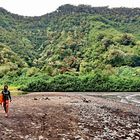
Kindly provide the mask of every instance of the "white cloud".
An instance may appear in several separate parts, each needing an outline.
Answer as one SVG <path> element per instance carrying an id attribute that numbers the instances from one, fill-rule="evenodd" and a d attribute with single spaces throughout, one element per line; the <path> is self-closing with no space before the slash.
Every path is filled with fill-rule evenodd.
<path id="1" fill-rule="evenodd" d="M 77 5 L 82 4 L 86 4 L 94 6 L 102 6 L 119 7 L 140 7 L 140 3 L 139 0 L 0 0 L 0 7 L 2 7 L 10 11 L 11 12 L 16 13 L 21 15 L 36 16 L 45 14 L 53 11 L 57 9 L 60 5 L 67 4 L 72 4 Z"/>

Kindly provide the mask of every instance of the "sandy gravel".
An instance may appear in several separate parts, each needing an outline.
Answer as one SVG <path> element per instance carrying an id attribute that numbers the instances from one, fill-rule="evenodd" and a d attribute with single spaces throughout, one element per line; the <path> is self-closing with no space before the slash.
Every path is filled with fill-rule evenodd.
<path id="1" fill-rule="evenodd" d="M 3 140 L 126 140 L 140 140 L 140 108 L 134 104 L 121 103 L 117 100 L 108 99 L 97 96 L 97 93 L 50 93 L 31 93 L 31 94 L 15 97 L 10 105 L 10 111 L 9 118 L 5 118 L 1 107 L 0 112 L 0 139 Z"/>

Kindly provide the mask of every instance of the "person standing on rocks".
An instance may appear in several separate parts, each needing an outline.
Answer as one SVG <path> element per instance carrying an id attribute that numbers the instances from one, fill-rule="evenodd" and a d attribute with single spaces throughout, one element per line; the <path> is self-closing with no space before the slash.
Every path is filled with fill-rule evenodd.
<path id="1" fill-rule="evenodd" d="M 5 84 L 3 91 L 2 90 L 3 98 L 3 105 L 6 115 L 5 113 L 5 117 L 8 117 L 9 103 L 9 99 L 11 103 L 12 99 L 11 98 L 10 91 L 8 90 L 8 86 L 6 85 Z"/>

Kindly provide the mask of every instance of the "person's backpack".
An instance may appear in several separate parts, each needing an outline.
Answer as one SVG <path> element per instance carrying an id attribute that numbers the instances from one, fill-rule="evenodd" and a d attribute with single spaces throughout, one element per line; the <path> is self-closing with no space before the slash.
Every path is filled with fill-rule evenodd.
<path id="1" fill-rule="evenodd" d="M 3 94 L 0 94 L 0 104 L 4 103 L 3 102 Z"/>

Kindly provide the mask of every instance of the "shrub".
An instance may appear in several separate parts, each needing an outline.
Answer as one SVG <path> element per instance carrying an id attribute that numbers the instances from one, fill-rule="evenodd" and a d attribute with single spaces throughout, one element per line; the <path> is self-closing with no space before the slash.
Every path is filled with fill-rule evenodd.
<path id="1" fill-rule="evenodd" d="M 133 36 L 128 34 L 124 34 L 124 36 L 123 34 L 119 41 L 120 44 L 123 45 L 127 46 L 130 45 L 135 45 L 136 44 L 135 40 Z"/>
<path id="2" fill-rule="evenodd" d="M 45 80 L 42 78 L 43 79 L 38 79 L 31 81 L 21 88 L 22 90 L 27 91 L 46 91 L 57 92 L 55 91 L 62 92 L 100 92 L 120 91 L 118 92 L 127 91 L 140 91 L 140 79 L 136 77 L 131 78 L 129 77 L 118 77 L 114 75 L 115 76 L 108 76 L 98 73 L 94 74 L 91 74 L 82 76 L 78 76 L 63 74 L 55 76 Z"/>

